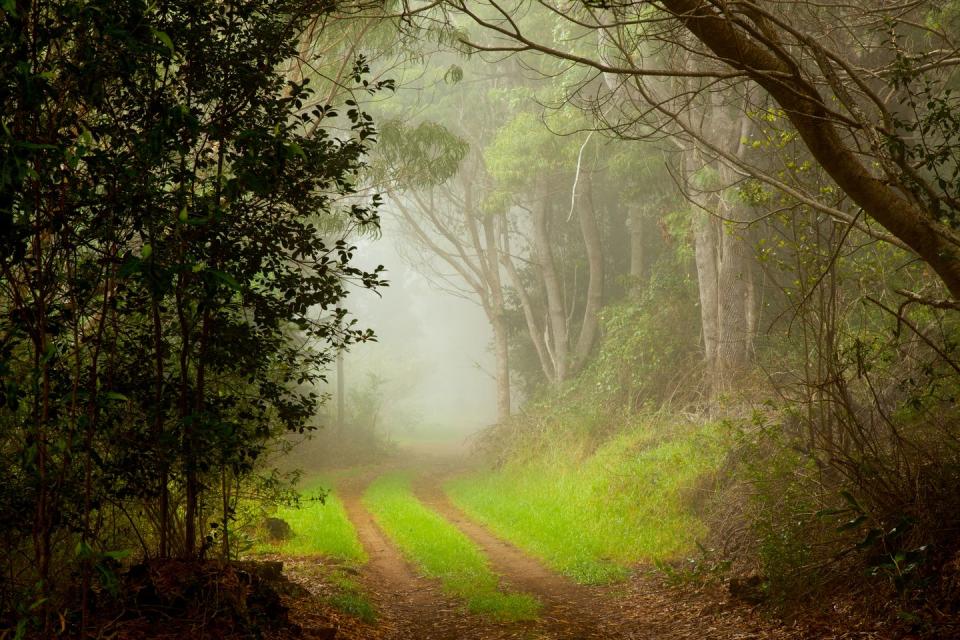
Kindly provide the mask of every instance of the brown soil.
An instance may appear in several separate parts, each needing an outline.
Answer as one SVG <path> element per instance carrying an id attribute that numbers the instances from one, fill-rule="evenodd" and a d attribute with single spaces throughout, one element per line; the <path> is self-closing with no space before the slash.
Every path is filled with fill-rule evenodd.
<path id="1" fill-rule="evenodd" d="M 544 606 L 537 626 L 544 632 L 543 638 L 611 638 L 609 626 L 596 612 L 597 594 L 551 571 L 540 562 L 508 543 L 496 537 L 481 525 L 471 520 L 450 501 L 442 489 L 444 474 L 422 475 L 415 483 L 415 493 L 422 502 L 439 513 L 456 526 L 482 550 L 487 557 L 493 570 L 503 577 L 505 583 L 517 590 L 535 595 Z"/>
<path id="2" fill-rule="evenodd" d="M 464 612 L 462 604 L 444 594 L 437 583 L 417 575 L 397 549 L 388 539 L 361 502 L 362 493 L 377 474 L 369 474 L 344 482 L 339 488 L 339 494 L 349 517 L 369 558 L 360 580 L 378 612 L 378 638 L 402 640 L 420 638 L 442 640 L 526 637 L 513 635 L 516 629 L 505 628 Z"/>
<path id="3" fill-rule="evenodd" d="M 336 638 L 390 640 L 592 640 L 749 639 L 782 640 L 825 638 L 889 638 L 878 632 L 839 630 L 809 625 L 790 627 L 762 616 L 757 609 L 729 600 L 727 592 L 719 585 L 696 588 L 676 588 L 652 571 L 639 569 L 627 582 L 601 587 L 588 587 L 576 584 L 546 568 L 542 563 L 493 535 L 450 503 L 442 490 L 442 480 L 463 467 L 448 451 L 445 455 L 421 455 L 413 465 L 403 467 L 414 472 L 414 489 L 421 500 L 456 525 L 485 552 L 494 571 L 501 575 L 506 586 L 535 595 L 545 606 L 536 622 L 501 624 L 467 612 L 460 602 L 443 593 L 438 583 L 418 575 L 377 525 L 359 498 L 370 481 L 388 469 L 380 469 L 346 481 L 339 486 L 339 493 L 370 559 L 358 578 L 379 614 L 376 625 L 363 625 L 338 613 L 317 611 L 315 601 L 294 602 L 291 617 L 305 626 L 305 637 L 311 638 L 311 616 L 341 629 Z M 288 567 L 295 580 L 298 572 L 295 564 Z"/>

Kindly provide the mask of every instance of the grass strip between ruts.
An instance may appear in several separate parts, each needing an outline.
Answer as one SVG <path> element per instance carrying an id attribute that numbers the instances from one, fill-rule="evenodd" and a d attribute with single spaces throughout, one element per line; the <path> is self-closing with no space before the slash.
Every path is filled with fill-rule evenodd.
<path id="1" fill-rule="evenodd" d="M 407 477 L 400 474 L 391 474 L 382 477 L 370 485 L 362 500 L 378 523 L 405 555 L 425 576 L 439 579 L 447 592 L 465 600 L 471 612 L 485 615 L 500 621 L 517 621 L 534 619 L 540 608 L 539 600 L 528 594 L 500 590 L 499 577 L 492 572 L 484 555 L 466 536 L 439 514 L 423 505 L 414 495 Z"/>

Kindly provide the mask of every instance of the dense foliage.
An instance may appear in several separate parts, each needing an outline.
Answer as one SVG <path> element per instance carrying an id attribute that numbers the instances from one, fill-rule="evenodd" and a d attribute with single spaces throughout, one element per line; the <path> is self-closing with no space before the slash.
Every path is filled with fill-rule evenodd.
<path id="1" fill-rule="evenodd" d="M 327 106 L 311 106 L 307 80 L 288 71 L 315 3 L 286 0 L 262 2 L 78 2 L 66 1 L 4 2 L 0 11 L 0 227 L 0 372 L 2 379 L 0 502 L 3 576 L 0 586 L 0 618 L 25 632 L 32 624 L 49 625 L 53 611 L 66 611 L 66 625 L 85 625 L 93 579 L 110 580 L 111 560 L 119 550 L 137 547 L 145 557 L 231 555 L 228 533 L 235 485 L 253 472 L 257 458 L 277 432 L 309 430 L 319 398 L 313 388 L 338 345 L 371 337 L 348 322 L 341 306 L 347 280 L 361 287 L 376 287 L 380 277 L 349 265 L 354 249 L 343 238 L 345 230 L 377 224 L 376 203 L 352 196 L 366 148 L 374 133 L 370 117 L 353 108 L 339 121 L 348 125 L 335 135 L 328 130 L 336 114 Z M 82 576 L 81 603 L 58 591 L 78 565 Z M 354 69 L 351 80 L 375 90 L 361 78 L 362 64 Z"/>
<path id="2" fill-rule="evenodd" d="M 234 556 L 231 529 L 238 493 L 280 434 L 309 432 L 316 421 L 325 369 L 338 349 L 373 337 L 349 321 L 343 306 L 349 283 L 368 289 L 383 284 L 379 271 L 353 267 L 349 233 L 376 228 L 378 202 L 366 189 L 383 189 L 421 267 L 441 286 L 478 303 L 491 327 L 498 423 L 483 440 L 498 468 L 453 490 L 474 514 L 543 553 L 571 575 L 604 580 L 641 557 L 665 562 L 699 544 L 697 567 L 750 574 L 762 600 L 785 604 L 851 585 L 881 595 L 871 603 L 929 630 L 958 609 L 960 310 L 958 4 L 952 0 L 757 3 L 752 0 L 406 2 L 0 0 L 0 456 L 0 514 L 1 569 L 0 624 L 48 635 L 58 612 L 69 632 L 88 630 L 88 614 L 115 585 L 115 560 L 132 549 L 145 558 Z M 375 447 L 386 382 L 376 375 L 354 390 L 338 420 L 359 449 Z M 587 530 L 588 546 L 560 534 L 550 546 L 523 509 L 546 509 L 566 499 L 556 521 Z M 382 79 L 395 69 L 405 93 L 371 108 L 362 98 L 395 84 Z M 332 38 L 323 28 L 341 3 L 351 9 Z M 670 523 L 670 541 L 645 529 L 659 517 Z M 377 136 L 366 108 L 378 109 L 384 135 Z M 382 138 L 370 167 L 365 158 L 374 137 Z"/>

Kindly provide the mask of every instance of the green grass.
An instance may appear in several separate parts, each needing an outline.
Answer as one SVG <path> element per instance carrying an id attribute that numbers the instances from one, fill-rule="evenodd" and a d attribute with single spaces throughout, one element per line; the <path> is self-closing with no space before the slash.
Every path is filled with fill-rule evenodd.
<path id="1" fill-rule="evenodd" d="M 705 533 L 705 526 L 692 514 L 688 504 L 700 477 L 716 469 L 722 456 L 717 427 L 709 427 L 664 439 L 659 425 L 642 425 L 617 436 L 586 457 L 578 447 L 556 447 L 530 460 L 508 464 L 501 471 L 471 474 L 448 483 L 446 490 L 455 504 L 495 532 L 582 584 L 607 583 L 624 577 L 636 562 L 675 559 L 693 550 L 698 537 Z"/>
<path id="2" fill-rule="evenodd" d="M 369 487 L 363 499 L 379 524 L 394 541 L 408 559 L 413 562 L 425 576 L 439 579 L 446 591 L 465 600 L 470 611 L 488 616 L 501 621 L 516 621 L 535 619 L 540 607 L 539 601 L 527 594 L 502 591 L 499 587 L 499 578 L 491 571 L 484 555 L 464 534 L 438 514 L 424 506 L 412 493 L 408 479 L 404 475 L 392 474 L 380 478 Z"/>
<path id="3" fill-rule="evenodd" d="M 366 563 L 367 557 L 341 502 L 332 490 L 325 493 L 330 484 L 327 480 L 315 477 L 305 483 L 300 490 L 301 497 L 299 506 L 279 506 L 273 515 L 286 521 L 294 532 L 294 537 L 279 544 L 260 541 L 253 545 L 253 553 L 277 553 L 292 556 L 319 556 L 343 562 L 347 569 L 335 568 L 329 571 L 323 571 L 317 574 L 332 586 L 332 594 L 323 597 L 322 601 L 335 608 L 369 623 L 375 622 L 376 613 L 361 587 L 350 575 L 350 569 Z M 326 497 L 322 502 L 317 497 L 326 493 Z"/>
<path id="4" fill-rule="evenodd" d="M 308 578 L 311 584 L 323 581 L 329 588 L 320 593 L 314 593 L 313 598 L 316 602 L 330 606 L 355 617 L 367 623 L 372 623 L 376 621 L 376 611 L 365 595 L 363 588 L 353 576 L 354 572 L 351 568 L 343 566 L 332 566 L 328 564 L 297 562 L 295 571 L 297 575 Z"/>
<path id="5" fill-rule="evenodd" d="M 277 553 L 302 556 L 323 556 L 358 564 L 366 563 L 366 555 L 357 537 L 355 529 L 348 519 L 342 503 L 332 491 L 323 502 L 315 498 L 327 484 L 319 479 L 313 479 L 304 485 L 301 491 L 301 499 L 299 507 L 279 507 L 274 516 L 284 520 L 290 525 L 295 535 L 292 539 L 276 544 L 262 542 L 254 546 L 254 552 L 263 553 Z"/>
<path id="6" fill-rule="evenodd" d="M 325 599 L 327 603 L 343 612 L 354 616 L 367 623 L 372 623 L 376 621 L 376 613 L 374 608 L 367 598 L 361 586 L 345 571 L 335 569 L 325 577 L 332 584 L 337 592 Z"/>

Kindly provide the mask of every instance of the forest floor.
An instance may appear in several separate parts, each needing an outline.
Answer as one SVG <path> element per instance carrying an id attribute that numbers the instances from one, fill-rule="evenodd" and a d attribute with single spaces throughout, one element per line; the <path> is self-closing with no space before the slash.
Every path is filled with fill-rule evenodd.
<path id="1" fill-rule="evenodd" d="M 303 638 L 392 640 L 611 639 L 661 640 L 702 638 L 722 640 L 745 639 L 881 638 L 890 637 L 868 629 L 838 629 L 836 620 L 820 622 L 808 618 L 791 624 L 771 618 L 761 609 L 733 599 L 721 584 L 673 584 L 652 567 L 637 567 L 626 580 L 599 586 L 580 585 L 548 568 L 542 562 L 496 536 L 472 520 L 449 501 L 442 488 L 443 482 L 463 469 L 462 457 L 449 450 L 436 451 L 346 476 L 337 483 L 337 491 L 369 560 L 361 566 L 347 568 L 376 612 L 376 621 L 341 613 L 316 596 L 332 591 L 328 575 L 346 570 L 341 563 L 319 557 L 275 556 L 284 561 L 286 575 L 315 595 L 290 600 L 291 618 L 304 629 Z M 399 470 L 412 474 L 415 497 L 464 533 L 481 551 L 505 587 L 536 596 L 543 606 L 535 621 L 498 622 L 488 616 L 468 612 L 462 601 L 446 593 L 438 580 L 425 578 L 411 565 L 364 504 L 362 497 L 369 484 L 385 473 Z"/>

